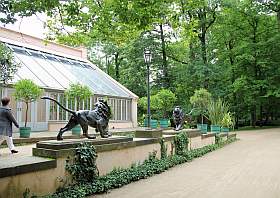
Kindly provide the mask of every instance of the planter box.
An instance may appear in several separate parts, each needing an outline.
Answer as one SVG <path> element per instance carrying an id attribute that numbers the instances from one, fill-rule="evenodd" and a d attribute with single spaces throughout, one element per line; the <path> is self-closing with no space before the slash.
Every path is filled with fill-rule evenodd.
<path id="1" fill-rule="evenodd" d="M 221 132 L 225 132 L 227 133 L 231 130 L 227 127 L 221 127 Z"/>
<path id="2" fill-rule="evenodd" d="M 160 127 L 163 128 L 168 128 L 169 124 L 169 120 L 165 119 L 161 119 L 160 122 Z"/>
<path id="3" fill-rule="evenodd" d="M 211 132 L 216 133 L 220 133 L 221 131 L 221 127 L 218 125 L 213 125 L 209 126 L 211 127 Z"/>
<path id="4" fill-rule="evenodd" d="M 29 138 L 30 136 L 31 131 L 31 127 L 20 127 L 19 131 L 20 129 L 20 138 Z"/>
<path id="5" fill-rule="evenodd" d="M 81 128 L 80 125 L 79 125 L 75 126 L 75 127 L 71 129 L 72 133 L 72 135 L 75 135 L 80 136 L 81 132 Z"/>
<path id="6" fill-rule="evenodd" d="M 202 132 L 200 133 L 207 133 L 208 129 L 208 124 L 197 124 L 197 128 Z"/>
<path id="7" fill-rule="evenodd" d="M 150 125 L 150 127 L 154 129 L 158 127 L 158 121 L 156 120 L 151 119 L 150 122 L 151 127 Z M 144 121 L 144 127 L 148 127 L 148 121 L 146 118 Z"/>

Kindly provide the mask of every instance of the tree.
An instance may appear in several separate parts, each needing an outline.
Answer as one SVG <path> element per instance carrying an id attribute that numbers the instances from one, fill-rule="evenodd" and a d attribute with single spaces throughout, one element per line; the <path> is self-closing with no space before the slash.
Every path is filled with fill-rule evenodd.
<path id="1" fill-rule="evenodd" d="M 40 96 L 42 94 L 43 90 L 39 89 L 41 88 L 35 84 L 32 80 L 24 79 L 19 81 L 14 85 L 15 89 L 15 93 L 14 94 L 16 99 L 25 103 L 26 105 L 25 119 L 25 123 L 24 127 L 28 126 L 27 125 L 28 115 L 29 103 L 36 101 Z"/>
<path id="2" fill-rule="evenodd" d="M 201 114 L 202 122 L 203 124 L 203 118 L 207 110 L 209 104 L 211 100 L 211 95 L 206 89 L 202 88 L 198 89 L 200 90 L 195 90 L 195 91 L 194 95 L 190 98 L 190 102 L 193 106 L 193 107 L 197 109 L 200 114 Z"/>
<path id="3" fill-rule="evenodd" d="M 77 101 L 76 110 L 80 110 L 78 109 L 82 107 L 81 106 L 82 102 L 91 97 L 93 94 L 89 87 L 85 86 L 87 85 L 82 85 L 78 83 L 74 84 L 71 84 L 69 88 L 65 91 L 65 95 L 67 96 L 69 100 L 75 101 L 75 100 Z"/>
<path id="4" fill-rule="evenodd" d="M 17 65 L 14 61 L 14 57 L 12 52 L 4 43 L 0 43 L 0 62 L 1 68 L 0 79 L 0 83 L 3 84 L 7 84 L 8 81 L 12 79 L 14 74 L 17 70 L 18 64 Z"/>
<path id="5" fill-rule="evenodd" d="M 156 95 L 157 96 L 159 100 L 158 109 L 159 110 L 162 117 L 165 118 L 171 117 L 171 113 L 174 106 L 175 100 L 176 102 L 176 97 L 174 93 L 169 90 L 165 89 L 161 89 Z M 168 115 L 169 113 L 169 117 Z"/>

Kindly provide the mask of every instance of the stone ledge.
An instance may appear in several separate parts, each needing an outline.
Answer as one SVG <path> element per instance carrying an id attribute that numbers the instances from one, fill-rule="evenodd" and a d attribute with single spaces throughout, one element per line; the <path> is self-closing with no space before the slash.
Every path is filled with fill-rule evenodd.
<path id="1" fill-rule="evenodd" d="M 182 132 L 190 133 L 194 133 L 199 132 L 200 134 L 200 130 L 198 129 L 183 129 L 179 131 L 171 130 L 164 130 L 163 133 L 165 135 L 176 135 Z"/>
<path id="2" fill-rule="evenodd" d="M 13 142 L 14 144 L 29 143 L 36 143 L 40 141 L 55 140 L 56 140 L 56 137 L 42 137 L 34 138 L 30 137 L 32 138 L 13 138 Z M 70 135 L 72 136 L 65 136 L 62 138 L 67 139 L 80 139 L 81 137 L 74 135 Z"/>
<path id="3" fill-rule="evenodd" d="M 18 175 L 18 174 L 22 174 L 26 173 L 33 172 L 55 168 L 57 167 L 57 163 L 55 159 L 48 159 L 39 157 L 31 156 L 26 156 L 24 157 L 20 157 L 2 160 L 0 163 L 0 178 Z"/>
<path id="4" fill-rule="evenodd" d="M 235 133 L 229 133 L 228 135 L 228 139 L 234 137 L 236 138 L 237 134 Z"/>
<path id="5" fill-rule="evenodd" d="M 98 145 L 111 144 L 125 142 L 129 142 L 133 140 L 133 138 L 131 137 L 113 136 L 114 137 L 106 138 L 88 139 L 87 138 L 81 139 L 71 139 L 59 141 L 55 140 L 49 141 L 42 141 L 37 143 L 36 146 L 38 148 L 42 148 L 56 150 L 67 149 L 76 148 L 79 144 L 83 142 L 87 142 L 91 144 L 96 146 Z"/>
<path id="6" fill-rule="evenodd" d="M 201 134 L 201 138 L 203 139 L 211 137 L 215 137 L 215 133 L 208 133 L 206 134 Z"/>
<path id="7" fill-rule="evenodd" d="M 217 133 L 217 136 L 222 137 L 227 137 L 229 135 L 226 133 Z"/>
<path id="8" fill-rule="evenodd" d="M 136 130 L 135 133 L 135 137 L 138 138 L 158 138 L 162 137 L 163 133 L 161 129 L 147 129 L 145 130 Z"/>
<path id="9" fill-rule="evenodd" d="M 161 138 L 134 138 L 133 141 L 123 142 L 105 144 L 99 145 L 95 145 L 95 146 L 97 153 L 109 151 L 118 150 L 134 147 L 147 145 L 150 144 L 154 144 L 159 143 L 160 139 Z M 71 155 L 74 155 L 75 151 L 75 147 L 70 148 L 66 149 L 62 149 L 50 148 L 41 147 L 37 148 L 33 148 L 32 152 L 34 156 L 45 157 L 51 158 L 55 158 L 55 159 Z M 174 137 L 173 135 L 168 135 L 163 137 L 166 141 L 172 141 Z"/>

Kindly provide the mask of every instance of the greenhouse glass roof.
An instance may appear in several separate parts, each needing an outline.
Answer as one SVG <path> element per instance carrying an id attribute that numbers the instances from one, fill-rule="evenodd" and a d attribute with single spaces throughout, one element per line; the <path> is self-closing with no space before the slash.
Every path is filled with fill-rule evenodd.
<path id="1" fill-rule="evenodd" d="M 29 79 L 33 80 L 36 84 L 43 88 L 53 89 L 58 90 L 64 90 L 68 88 L 71 83 L 80 83 L 89 86 L 95 94 L 114 96 L 123 97 L 133 97 L 131 93 L 113 80 L 105 73 L 95 66 L 89 63 L 60 56 L 15 45 L 7 44 L 14 52 L 15 61 L 20 64 L 20 66 L 14 78 L 13 83 L 21 79 Z"/>

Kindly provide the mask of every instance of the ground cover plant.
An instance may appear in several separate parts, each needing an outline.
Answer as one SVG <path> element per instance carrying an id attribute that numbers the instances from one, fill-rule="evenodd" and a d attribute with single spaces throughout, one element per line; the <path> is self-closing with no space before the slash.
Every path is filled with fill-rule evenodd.
<path id="1" fill-rule="evenodd" d="M 163 140 L 160 141 L 161 149 L 161 155 L 162 155 L 160 159 L 156 157 L 156 152 L 151 152 L 148 158 L 141 164 L 133 164 L 128 168 L 117 168 L 112 171 L 106 175 L 97 177 L 93 174 L 92 180 L 85 180 L 78 178 L 74 184 L 70 186 L 63 188 L 57 190 L 57 192 L 51 195 L 44 196 L 44 198 L 60 198 L 64 197 L 73 198 L 80 198 L 95 194 L 105 193 L 112 189 L 118 188 L 128 184 L 132 182 L 137 181 L 141 179 L 145 179 L 154 175 L 159 174 L 179 164 L 192 161 L 195 158 L 200 157 L 208 153 L 224 146 L 236 140 L 235 137 L 227 139 L 226 141 L 218 140 L 215 144 L 192 150 L 187 150 L 188 139 L 185 133 L 181 133 L 175 137 L 177 140 L 173 142 L 176 149 L 177 146 L 177 151 L 175 150 L 175 154 L 167 156 L 166 151 L 165 145 Z M 76 162 L 81 161 L 80 157 L 89 159 L 86 153 L 89 152 L 94 159 L 88 160 L 88 161 L 92 166 L 92 162 L 95 161 L 97 156 L 93 147 L 92 146 L 85 149 L 87 147 L 85 145 L 81 145 L 77 150 L 78 155 L 76 157 L 75 170 L 68 169 L 72 175 L 74 179 L 78 171 L 82 169 L 82 167 L 86 167 L 87 160 L 82 160 L 82 163 L 78 163 Z M 99 171 L 90 169 L 91 173 Z M 81 148 L 83 152 L 82 151 L 83 155 L 81 155 Z M 87 171 L 85 168 L 83 171 Z M 94 166 L 96 169 L 98 167 Z"/>

